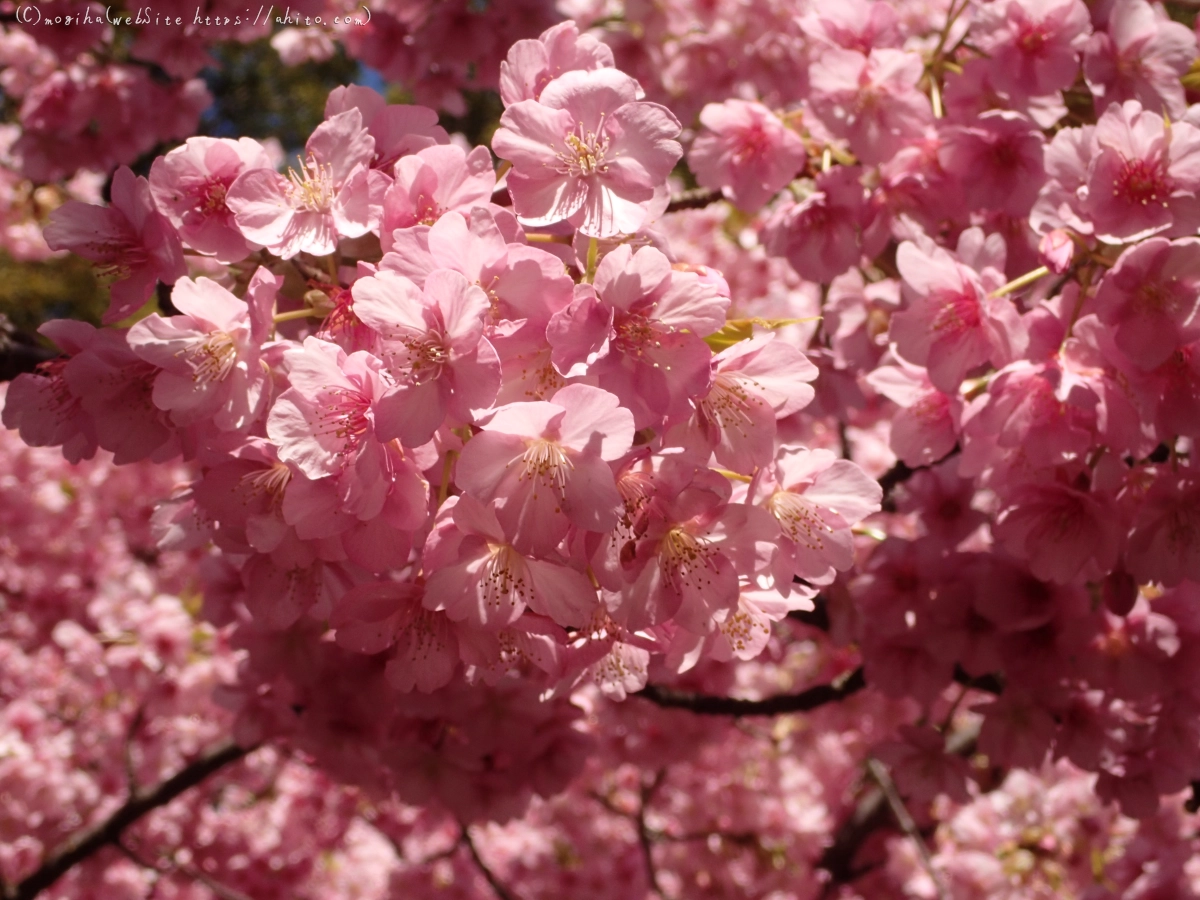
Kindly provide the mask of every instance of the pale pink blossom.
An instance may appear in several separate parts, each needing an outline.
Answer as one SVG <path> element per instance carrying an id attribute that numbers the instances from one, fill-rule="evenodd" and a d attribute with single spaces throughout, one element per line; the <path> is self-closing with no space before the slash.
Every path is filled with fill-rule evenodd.
<path id="1" fill-rule="evenodd" d="M 448 212 L 457 211 L 467 216 L 475 206 L 488 206 L 496 182 L 491 155 L 485 147 L 476 147 L 468 153 L 456 145 L 448 144 L 427 147 L 399 158 L 395 166 L 395 179 L 384 196 L 380 229 L 381 243 L 385 252 L 392 249 L 396 230 L 432 225 Z"/>
<path id="2" fill-rule="evenodd" d="M 852 527 L 881 508 L 882 489 L 853 462 L 839 459 L 828 450 L 783 447 L 773 466 L 763 469 L 751 487 L 752 494 L 777 521 L 780 532 L 780 550 L 775 588 L 784 592 L 794 575 L 815 583 L 829 583 L 838 571 L 848 569 L 853 563 Z"/>
<path id="3" fill-rule="evenodd" d="M 404 276 L 382 269 L 373 276 L 358 279 L 352 287 L 355 315 L 380 335 L 378 353 L 393 384 L 377 404 L 377 426 L 382 441 L 397 438 L 406 446 L 415 447 L 425 444 L 448 417 L 455 426 L 472 421 L 476 412 L 487 408 L 495 398 L 500 382 L 500 363 L 496 352 L 484 336 L 484 319 L 489 307 L 487 295 L 458 272 L 443 268 L 430 273 L 421 288 Z"/>
<path id="4" fill-rule="evenodd" d="M 402 157 L 435 145 L 446 144 L 450 141 L 447 133 L 439 124 L 436 111 L 423 106 L 396 104 L 389 104 L 378 92 L 360 85 L 338 86 L 331 92 L 325 106 L 325 118 L 329 119 L 352 108 L 359 109 L 365 125 L 375 144 L 371 167 L 392 176 L 396 162 Z"/>
<path id="5" fill-rule="evenodd" d="M 299 169 L 291 168 L 286 176 L 269 169 L 246 170 L 230 187 L 224 201 L 233 213 L 236 226 L 245 238 L 263 246 L 287 260 L 301 251 L 320 256 L 335 252 L 339 238 L 357 238 L 377 227 L 387 178 L 369 167 L 375 151 L 374 140 L 363 124 L 361 111 L 355 107 L 322 122 L 309 138 Z"/>
<path id="6" fill-rule="evenodd" d="M 172 302 L 183 315 L 164 318 L 155 313 L 133 325 L 128 336 L 129 345 L 137 355 L 161 369 L 155 379 L 154 404 L 170 412 L 177 425 L 189 425 L 210 419 L 221 431 L 244 431 L 260 417 L 269 398 L 269 374 L 260 358 L 260 348 L 271 332 L 275 295 L 284 280 L 259 267 L 247 291 L 248 303 L 207 278 L 178 280 L 172 294 Z"/>
<path id="7" fill-rule="evenodd" d="M 524 100 L 538 100 L 543 90 L 555 79 L 569 71 L 587 71 L 615 66 L 612 49 L 590 33 L 580 34 L 575 22 L 568 20 L 546 30 L 536 39 L 519 40 L 509 48 L 505 61 L 500 63 L 500 92 L 502 101 L 506 107 Z"/>
<path id="8" fill-rule="evenodd" d="M 151 167 L 149 182 L 152 195 L 160 211 L 168 217 L 188 246 L 202 253 L 214 255 L 219 261 L 229 263 L 243 259 L 259 246 L 245 239 L 235 225 L 233 212 L 225 202 L 231 184 L 244 172 L 254 169 L 274 170 L 272 160 L 261 144 L 249 138 L 242 138 L 237 141 L 222 138 L 196 137 L 156 160 Z"/>
<path id="9" fill-rule="evenodd" d="M 525 226 L 551 225 L 565 220 L 589 237 L 604 238 L 635 232 L 645 224 L 650 203 L 683 152 L 676 140 L 681 126 L 670 112 L 657 104 L 637 101 L 637 86 L 633 79 L 611 67 L 594 70 L 567 72 L 547 86 L 538 100 L 523 100 L 508 107 L 491 142 L 497 155 L 514 163 L 507 180 L 516 213 Z"/>
<path id="10" fill-rule="evenodd" d="M 701 186 L 719 191 L 738 208 L 748 212 L 755 212 L 802 171 L 808 157 L 801 138 L 762 104 L 732 99 L 720 104 L 710 103 L 701 111 L 700 120 L 704 128 L 694 141 L 688 155 L 688 164 Z"/>
<path id="11" fill-rule="evenodd" d="M 629 451 L 635 430 L 631 413 L 620 406 L 614 394 L 583 384 L 563 387 L 548 401 L 508 404 L 497 409 L 463 449 L 457 467 L 457 484 L 478 500 L 495 504 L 497 517 L 513 547 L 541 558 L 555 550 L 571 526 L 601 533 L 615 526 L 621 502 L 609 464 Z"/>

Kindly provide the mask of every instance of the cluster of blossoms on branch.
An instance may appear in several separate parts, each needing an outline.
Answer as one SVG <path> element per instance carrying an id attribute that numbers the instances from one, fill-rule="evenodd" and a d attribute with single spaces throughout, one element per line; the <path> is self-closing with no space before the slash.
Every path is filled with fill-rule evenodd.
<path id="1" fill-rule="evenodd" d="M 505 821 L 467 825 L 443 803 L 404 804 L 384 790 L 347 786 L 348 773 L 317 765 L 295 737 L 230 758 L 214 775 L 167 799 L 74 865 L 40 896 L 78 900 L 157 897 L 204 900 L 346 897 L 363 900 L 432 895 L 477 900 L 496 898 L 496 885 L 514 897 L 571 896 L 601 900 L 652 896 L 819 898 L 827 886 L 816 867 L 837 868 L 828 835 L 854 812 L 854 786 L 867 753 L 886 754 L 887 737 L 912 717 L 913 704 L 868 691 L 810 714 L 739 722 L 636 702 L 610 703 L 589 685 L 575 692 L 580 721 L 557 724 L 589 736 L 588 759 L 558 794 Z M 116 468 L 105 451 L 89 462 L 69 465 L 57 451 L 26 447 L 12 432 L 0 432 L 0 596 L 5 604 L 0 632 L 0 783 L 0 884 L 22 887 L 73 840 L 105 825 L 131 801 L 228 748 L 247 655 L 236 647 L 238 626 L 204 620 L 195 579 L 198 553 L 155 549 L 152 500 L 187 472 L 146 462 Z M 1087 775 L 1061 763 L 1035 772 L 1014 772 L 1001 786 L 966 803 L 940 801 L 936 858 L 947 882 L 964 897 L 1078 896 L 1101 870 L 1114 895 L 1196 890 L 1194 816 L 1181 811 L 1178 797 L 1155 817 L 1139 823 L 1099 804 Z M 710 692 L 779 692 L 792 682 L 826 679 L 850 662 L 847 654 L 813 629 L 791 623 L 750 664 L 702 664 L 689 675 L 689 687 Z M 911 841 L 898 836 L 871 853 L 879 865 L 851 896 L 937 896 Z M 487 729 L 510 730 L 509 709 L 491 698 L 485 711 L 475 706 L 443 739 L 443 759 L 457 757 Z M 466 775 L 443 760 L 446 782 L 485 805 L 502 780 Z M 409 730 L 410 740 L 444 727 L 428 717 Z M 429 755 L 408 762 L 435 777 L 438 761 Z M 330 745 L 350 743 L 345 731 L 325 737 Z M 320 675 L 348 670 L 346 658 Z M 468 697 L 442 697 L 443 708 Z M 955 725 L 970 727 L 960 708 Z"/>
<path id="2" fill-rule="evenodd" d="M 242 745 L 283 737 L 341 780 L 449 809 L 460 821 L 509 818 L 570 786 L 598 741 L 581 707 L 678 681 L 719 694 L 768 647 L 787 615 L 821 625 L 844 656 L 823 674 L 862 679 L 890 704 L 871 751 L 912 805 L 942 803 L 944 855 L 898 849 L 889 869 L 909 896 L 944 896 L 949 882 L 988 897 L 999 883 L 1085 886 L 1083 867 L 1038 868 L 1039 855 L 1088 844 L 1089 836 L 1046 829 L 1001 839 L 953 830 L 1009 814 L 987 800 L 987 777 L 953 741 L 964 699 L 988 766 L 1063 788 L 1062 819 L 1088 790 L 1146 825 L 1097 810 L 1099 891 L 1120 880 L 1104 867 L 1155 827 L 1179 835 L 1182 819 L 1159 803 L 1199 780 L 1200 482 L 1193 459 L 1200 418 L 1200 110 L 1188 102 L 1197 36 L 1146 0 L 959 3 L 937 8 L 859 1 L 831 6 L 665 4 L 639 19 L 639 44 L 568 21 L 510 47 L 496 82 L 505 108 L 489 149 L 452 141 L 429 108 L 393 105 L 362 86 L 336 89 L 298 161 L 283 174 L 257 141 L 195 137 L 155 161 L 146 179 L 118 169 L 106 208 L 70 200 L 52 214 L 45 241 L 94 261 L 114 278 L 107 328 L 54 320 L 42 330 L 65 354 L 10 386 L 2 420 L 33 446 L 62 446 L 68 460 L 187 461 L 193 473 L 156 517 L 164 547 L 219 550 L 205 566 L 205 616 L 243 652 L 236 682 L 224 695 Z M 1163 862 L 1143 894 L 1192 878 L 1184 865 Z M 623 16 L 607 4 L 568 4 L 582 24 Z M 745 64 L 715 67 L 749 35 L 760 35 Z M 158 285 L 172 285 L 169 308 L 141 316 Z M 685 149 L 698 193 L 672 180 Z M 1000 873 L 961 862 L 970 851 L 1003 863 Z M 646 889 L 688 894 L 650 875 Z M 643 846 L 654 828 L 632 812 Z"/>

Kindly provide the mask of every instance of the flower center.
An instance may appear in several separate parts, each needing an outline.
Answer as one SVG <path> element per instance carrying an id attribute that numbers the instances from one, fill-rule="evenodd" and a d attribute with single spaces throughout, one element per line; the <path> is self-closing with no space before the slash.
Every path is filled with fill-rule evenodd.
<path id="1" fill-rule="evenodd" d="M 833 534 L 833 529 L 822 518 L 815 507 L 796 493 L 789 491 L 778 491 L 768 500 L 767 507 L 779 523 L 782 531 L 793 542 L 818 552 L 824 550 L 824 539 L 827 534 Z"/>
<path id="2" fill-rule="evenodd" d="M 586 177 L 596 174 L 604 175 L 609 167 L 605 162 L 605 157 L 610 145 L 610 138 L 603 133 L 603 113 L 600 122 L 601 134 L 590 131 L 585 132 L 582 125 L 577 126 L 577 131 L 570 133 L 563 139 L 568 151 L 557 154 L 558 158 L 562 163 L 561 173 L 581 177 Z"/>
<path id="3" fill-rule="evenodd" d="M 981 322 L 981 313 L 978 299 L 973 290 L 968 292 L 955 293 L 945 292 L 938 299 L 941 305 L 932 323 L 932 330 L 940 335 L 946 332 L 955 335 L 980 328 Z"/>
<path id="4" fill-rule="evenodd" d="M 194 382 L 201 385 L 222 381 L 226 378 L 237 362 L 237 348 L 233 339 L 228 333 L 218 331 L 210 334 L 182 352 L 192 368 Z"/>
<path id="5" fill-rule="evenodd" d="M 358 392 L 347 388 L 331 388 L 322 395 L 322 403 L 316 414 L 317 426 L 316 434 L 329 435 L 344 443 L 339 455 L 349 455 L 357 448 L 362 439 L 371 429 L 370 404 L 369 398 Z"/>
<path id="6" fill-rule="evenodd" d="M 1165 207 L 1171 193 L 1171 186 L 1161 162 L 1135 159 L 1126 161 L 1114 182 L 1113 195 L 1122 198 L 1128 202 L 1145 206 L 1151 203 L 1160 203 Z"/>
<path id="7" fill-rule="evenodd" d="M 271 508 L 277 508 L 282 501 L 283 494 L 292 476 L 291 469 L 285 464 L 281 462 L 275 462 L 270 467 L 244 475 L 239 482 L 240 488 L 252 498 L 266 497 Z"/>
<path id="8" fill-rule="evenodd" d="M 574 466 L 563 447 L 551 440 L 539 439 L 532 442 L 522 456 L 523 471 L 520 478 L 538 479 L 542 483 L 552 485 L 559 497 L 561 497 Z"/>
<path id="9" fill-rule="evenodd" d="M 752 397 L 742 384 L 726 375 L 720 374 L 715 377 L 709 393 L 698 405 L 703 416 L 723 430 L 735 429 L 745 436 L 754 422 L 749 411 L 752 404 L 762 405 L 762 401 L 756 397 Z"/>
<path id="10" fill-rule="evenodd" d="M 429 332 L 422 336 L 403 339 L 402 343 L 405 349 L 405 359 L 397 362 L 397 368 L 401 370 L 407 383 L 416 386 L 435 380 L 441 376 L 443 367 L 449 362 L 450 351 L 444 346 L 442 336 L 434 332 Z"/>
<path id="11" fill-rule="evenodd" d="M 288 168 L 288 200 L 294 207 L 314 212 L 328 212 L 334 196 L 334 190 L 332 168 L 331 164 L 322 164 L 310 156 L 305 160 L 300 160 L 300 170 Z"/>
<path id="12" fill-rule="evenodd" d="M 707 572 L 716 571 L 715 559 L 716 551 L 707 540 L 692 534 L 682 527 L 677 526 L 671 529 L 661 541 L 659 551 L 660 569 L 677 593 L 681 593 L 686 585 L 700 590 L 712 584 Z"/>

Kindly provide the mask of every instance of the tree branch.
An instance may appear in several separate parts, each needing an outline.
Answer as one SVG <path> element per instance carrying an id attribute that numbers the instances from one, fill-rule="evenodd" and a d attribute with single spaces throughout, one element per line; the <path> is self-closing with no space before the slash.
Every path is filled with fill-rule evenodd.
<path id="1" fill-rule="evenodd" d="M 703 208 L 723 198 L 720 192 L 700 188 L 689 190 L 672 197 L 666 209 L 667 213 L 691 209 Z"/>
<path id="2" fill-rule="evenodd" d="M 469 832 L 468 826 L 462 825 L 462 842 L 466 847 L 472 859 L 496 895 L 501 900 L 519 900 L 516 894 L 506 887 L 484 862 L 481 858 Z"/>
<path id="3" fill-rule="evenodd" d="M 857 692 L 866 686 L 861 667 L 831 683 L 818 685 L 796 694 L 780 695 L 760 700 L 750 700 L 693 693 L 653 684 L 649 684 L 636 694 L 662 707 L 687 709 L 701 715 L 767 716 L 810 711 L 828 703 L 839 701 Z"/>
<path id="4" fill-rule="evenodd" d="M 230 742 L 215 747 L 157 786 L 131 795 L 125 804 L 107 820 L 72 837 L 43 862 L 41 867 L 19 883 L 4 888 L 5 900 L 31 900 L 51 885 L 74 866 L 81 863 L 106 846 L 118 844 L 122 832 L 148 812 L 165 805 L 222 768 L 242 758 L 250 751 Z"/>

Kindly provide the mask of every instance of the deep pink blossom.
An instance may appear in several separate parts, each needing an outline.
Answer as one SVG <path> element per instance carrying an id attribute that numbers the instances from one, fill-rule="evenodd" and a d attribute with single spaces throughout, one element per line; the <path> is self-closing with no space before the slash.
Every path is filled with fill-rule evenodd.
<path id="1" fill-rule="evenodd" d="M 979 8 L 977 20 L 972 23 L 972 40 L 988 55 L 987 68 L 990 78 L 998 90 L 1015 97 L 1045 96 L 1069 87 L 1075 82 L 1079 65 L 1079 56 L 1091 33 L 1088 9 L 1080 0 L 1005 0 Z"/>
<path id="2" fill-rule="evenodd" d="M 635 251 L 624 244 L 606 255 L 597 269 L 593 286 L 579 285 L 572 303 L 552 317 L 546 334 L 556 369 L 567 377 L 586 373 L 598 377 L 600 386 L 616 394 L 633 413 L 638 429 L 661 421 L 664 416 L 688 412 L 688 398 L 701 395 L 709 385 L 711 352 L 702 339 L 722 327 L 730 300 L 694 273 L 674 270 L 663 253 L 649 246 Z"/>
<path id="3" fill-rule="evenodd" d="M 1101 240 L 1117 244 L 1138 240 L 1154 235 L 1176 236 L 1194 232 L 1200 222 L 1200 130 L 1185 122 L 1166 123 L 1160 114 L 1142 108 L 1141 103 L 1131 100 L 1121 106 L 1111 105 L 1097 123 L 1090 152 L 1082 210 Z"/>
<path id="4" fill-rule="evenodd" d="M 1084 70 L 1088 85 L 1097 99 L 1097 106 L 1135 100 L 1150 110 L 1162 110 L 1173 118 L 1182 116 L 1187 105 L 1179 78 L 1187 72 L 1197 53 L 1196 35 L 1185 26 L 1168 18 L 1157 8 L 1144 0 L 1115 0 L 1109 13 L 1106 31 L 1096 33 L 1087 42 L 1084 58 Z"/>
<path id="5" fill-rule="evenodd" d="M 945 393 L 956 393 L 962 380 L 971 369 L 985 362 L 1004 363 L 1011 354 L 1019 332 L 1018 316 L 1009 298 L 987 296 L 987 285 L 998 286 L 999 279 L 992 275 L 985 284 L 979 273 L 960 262 L 945 249 L 905 242 L 898 248 L 897 261 L 909 306 L 891 317 L 890 335 L 898 351 L 907 360 L 927 367 L 932 384 Z"/>
<path id="6" fill-rule="evenodd" d="M 944 133 L 938 156 L 944 170 L 958 178 L 962 185 L 967 206 L 972 211 L 982 209 L 995 210 L 1023 218 L 1028 214 L 1046 177 L 1043 162 L 1043 138 L 1041 132 L 1019 113 L 996 110 L 984 113 L 968 125 L 948 128 Z"/>
<path id="7" fill-rule="evenodd" d="M 860 180 L 862 173 L 858 166 L 839 166 L 818 176 L 813 191 L 797 202 L 787 199 L 774 210 L 765 225 L 764 244 L 771 254 L 786 257 L 800 277 L 827 283 L 859 262 L 864 254 L 873 256 L 887 239 L 884 219 L 868 201 L 867 193 Z"/>
<path id="8" fill-rule="evenodd" d="M 707 393 L 694 399 L 695 410 L 684 426 L 687 438 L 681 433 L 670 433 L 669 439 L 694 441 L 705 453 L 711 452 L 719 464 L 737 472 L 750 473 L 757 467 L 769 464 L 773 458 L 776 438 L 775 421 L 790 415 L 806 406 L 814 396 L 813 388 L 806 383 L 816 378 L 817 370 L 798 349 L 776 335 L 768 333 L 738 343 L 716 355 L 712 361 L 712 380 Z"/>
<path id="9" fill-rule="evenodd" d="M 1164 362 L 1180 347 L 1200 339 L 1200 239 L 1186 238 L 1169 242 L 1163 238 L 1153 238 L 1142 242 L 1124 252 L 1102 281 L 1095 298 L 1095 310 L 1101 322 L 1114 329 L 1113 337 L 1117 346 L 1136 364 L 1146 370 L 1154 369 Z"/>
<path id="10" fill-rule="evenodd" d="M 683 153 L 676 140 L 681 126 L 671 113 L 657 104 L 638 101 L 635 80 L 613 68 L 601 68 L 594 71 L 569 71 L 547 86 L 538 100 L 523 100 L 508 107 L 491 142 L 497 155 L 514 163 L 507 180 L 517 215 L 526 226 L 551 225 L 565 220 L 589 237 L 606 238 L 636 231 L 645 224 L 649 203 Z"/>
<path id="11" fill-rule="evenodd" d="M 54 250 L 68 249 L 100 265 L 103 273 L 118 276 L 110 290 L 112 301 L 104 316 L 104 323 L 110 324 L 133 314 L 149 299 L 158 281 L 171 285 L 186 272 L 180 239 L 169 221 L 155 208 L 148 182 L 123 165 L 113 176 L 111 207 L 98 207 L 72 200 L 55 210 L 44 232 L 47 244 Z"/>

